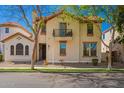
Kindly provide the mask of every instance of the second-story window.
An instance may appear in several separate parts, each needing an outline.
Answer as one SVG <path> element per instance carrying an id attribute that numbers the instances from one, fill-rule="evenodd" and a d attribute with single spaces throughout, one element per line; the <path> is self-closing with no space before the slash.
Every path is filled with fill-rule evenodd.
<path id="1" fill-rule="evenodd" d="M 88 23 L 87 26 L 87 35 L 93 35 L 93 24 L 92 23 Z"/>
<path id="2" fill-rule="evenodd" d="M 60 36 L 65 36 L 67 27 L 67 24 L 66 23 L 62 23 L 62 21 L 59 25 L 59 32 Z"/>
<path id="3" fill-rule="evenodd" d="M 105 34 L 103 34 L 103 39 L 105 39 Z"/>
<path id="4" fill-rule="evenodd" d="M 9 28 L 5 28 L 5 33 L 9 33 Z"/>

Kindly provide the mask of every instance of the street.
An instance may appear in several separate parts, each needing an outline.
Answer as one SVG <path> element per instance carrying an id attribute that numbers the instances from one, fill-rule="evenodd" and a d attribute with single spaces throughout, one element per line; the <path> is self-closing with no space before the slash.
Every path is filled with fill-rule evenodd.
<path id="1" fill-rule="evenodd" d="M 0 87 L 3 88 L 98 88 L 103 87 L 107 88 L 108 87 L 115 88 L 119 88 L 124 87 L 124 73 L 39 73 L 41 72 L 33 73 L 17 73 L 8 72 L 4 73 L 0 73 Z"/>

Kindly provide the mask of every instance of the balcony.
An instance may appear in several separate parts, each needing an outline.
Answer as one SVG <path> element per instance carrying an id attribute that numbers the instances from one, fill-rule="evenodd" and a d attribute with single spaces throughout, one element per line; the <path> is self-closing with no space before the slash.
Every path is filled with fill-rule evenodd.
<path id="1" fill-rule="evenodd" d="M 55 38 L 55 40 L 61 41 L 68 40 L 72 40 L 72 29 L 54 29 L 53 31 L 53 35 Z"/>

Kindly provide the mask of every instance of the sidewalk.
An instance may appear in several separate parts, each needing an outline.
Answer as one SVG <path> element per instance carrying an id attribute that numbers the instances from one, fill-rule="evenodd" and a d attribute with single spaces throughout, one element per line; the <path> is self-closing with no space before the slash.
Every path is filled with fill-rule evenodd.
<path id="1" fill-rule="evenodd" d="M 97 65 L 99 66 L 93 66 L 92 63 L 66 63 L 60 64 L 62 63 L 59 63 L 55 64 L 47 64 L 49 65 L 37 64 L 36 63 L 35 68 L 107 68 L 107 63 L 101 63 Z M 30 68 L 31 66 L 31 64 L 17 64 L 10 62 L 1 62 L 0 64 L 0 68 Z M 112 67 L 117 68 L 124 68 L 124 64 L 120 63 L 114 63 Z"/>
<path id="2" fill-rule="evenodd" d="M 16 64 L 12 62 L 0 62 L 0 66 L 1 70 L 3 68 L 9 68 L 7 69 L 11 68 L 9 69 L 16 68 L 14 69 L 18 68 L 22 69 L 20 68 L 26 68 L 24 69 L 28 68 L 26 69 L 31 68 L 31 64 L 20 64 L 18 63 Z M 64 66 L 60 65 L 54 65 L 52 64 L 48 65 L 44 65 L 39 62 L 37 62 L 39 63 L 35 65 L 35 68 L 64 68 Z"/>

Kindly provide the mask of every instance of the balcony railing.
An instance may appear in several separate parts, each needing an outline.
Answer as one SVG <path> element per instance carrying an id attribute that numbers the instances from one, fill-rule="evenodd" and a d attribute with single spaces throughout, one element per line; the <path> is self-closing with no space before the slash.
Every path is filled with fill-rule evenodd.
<path id="1" fill-rule="evenodd" d="M 53 29 L 53 36 L 56 37 L 72 37 L 72 29 Z"/>

